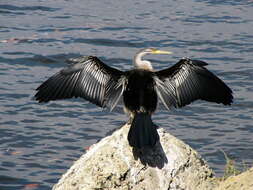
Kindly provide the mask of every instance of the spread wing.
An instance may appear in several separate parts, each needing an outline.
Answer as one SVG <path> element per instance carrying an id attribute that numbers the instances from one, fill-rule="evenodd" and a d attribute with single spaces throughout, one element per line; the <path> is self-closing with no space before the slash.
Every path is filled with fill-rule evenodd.
<path id="1" fill-rule="evenodd" d="M 156 90 L 159 97 L 163 103 L 168 109 L 173 106 L 176 107 L 182 107 L 194 101 L 199 99 L 212 102 L 221 103 L 225 105 L 229 105 L 233 102 L 232 90 L 220 79 L 204 67 L 207 63 L 198 60 L 182 59 L 173 66 L 167 69 L 162 70 L 155 72 L 156 76 L 155 83 L 156 81 Z"/>
<path id="2" fill-rule="evenodd" d="M 119 100 L 122 95 L 124 88 L 124 72 L 113 68 L 105 64 L 96 57 L 92 56 L 87 57 L 83 57 L 72 60 L 72 64 L 55 74 L 39 86 L 36 90 L 38 91 L 35 95 L 36 100 L 40 102 L 48 102 L 54 100 L 65 99 L 75 97 L 80 97 L 85 99 L 101 107 L 107 107 L 111 110 L 115 107 Z"/>

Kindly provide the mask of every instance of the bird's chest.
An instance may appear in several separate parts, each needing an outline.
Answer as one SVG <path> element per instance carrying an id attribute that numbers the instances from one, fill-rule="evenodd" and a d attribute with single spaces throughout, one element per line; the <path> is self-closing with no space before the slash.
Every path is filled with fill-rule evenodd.
<path id="1" fill-rule="evenodd" d="M 153 84 L 154 85 L 152 72 L 151 72 L 144 70 L 135 70 L 131 72 L 130 72 L 128 76 L 128 81 L 126 87 L 126 91 L 131 91 L 140 92 L 150 90 L 153 88 Z"/>
<path id="2" fill-rule="evenodd" d="M 157 97 L 154 87 L 153 77 L 151 72 L 139 71 L 138 72 L 134 72 L 129 74 L 128 80 L 125 91 L 124 90 L 123 96 L 124 102 L 126 107 L 131 110 L 152 110 L 156 107 Z"/>

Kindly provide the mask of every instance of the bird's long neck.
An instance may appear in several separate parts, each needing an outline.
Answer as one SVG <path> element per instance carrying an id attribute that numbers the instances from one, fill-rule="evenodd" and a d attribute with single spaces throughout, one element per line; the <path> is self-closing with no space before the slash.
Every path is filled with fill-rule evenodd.
<path id="1" fill-rule="evenodd" d="M 153 68 L 151 62 L 150 62 L 146 60 L 142 60 L 142 57 L 148 53 L 142 52 L 144 53 L 139 53 L 135 55 L 134 60 L 134 64 L 135 68 L 140 69 L 142 69 L 146 70 L 153 71 Z"/>

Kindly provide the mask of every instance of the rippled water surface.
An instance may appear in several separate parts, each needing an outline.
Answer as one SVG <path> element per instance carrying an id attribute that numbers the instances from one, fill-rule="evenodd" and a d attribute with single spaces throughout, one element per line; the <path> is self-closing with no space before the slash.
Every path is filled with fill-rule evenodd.
<path id="1" fill-rule="evenodd" d="M 209 163 L 217 175 L 222 175 L 225 160 L 221 149 L 240 163 L 253 164 L 253 100 L 253 26 L 252 1 L 248 0 L 240 1 L 231 0 L 219 1 L 208 0 L 152 1 L 124 1 L 108 0 L 104 1 L 56 0 L 41 1 L 39 0 L 13 1 L 1 0 L 0 5 L 0 190 L 25 189 L 50 189 L 70 166 L 76 160 L 84 153 L 86 148 L 123 124 L 128 118 L 122 113 L 109 113 L 87 102 L 80 99 L 53 102 L 46 104 L 39 104 L 32 99 L 36 87 L 50 76 L 66 65 L 66 59 L 83 55 L 96 55 L 109 65 L 124 70 L 131 68 L 132 58 L 136 51 L 144 47 L 154 47 L 175 52 L 172 56 L 146 56 L 154 62 L 155 69 L 165 68 L 173 64 L 182 57 L 189 57 L 203 60 L 209 63 L 208 68 L 218 75 L 233 89 L 235 98 L 234 103 L 231 107 L 198 101 L 182 109 L 170 112 L 163 110 L 156 112 L 154 119 L 157 124 L 195 148 Z"/>

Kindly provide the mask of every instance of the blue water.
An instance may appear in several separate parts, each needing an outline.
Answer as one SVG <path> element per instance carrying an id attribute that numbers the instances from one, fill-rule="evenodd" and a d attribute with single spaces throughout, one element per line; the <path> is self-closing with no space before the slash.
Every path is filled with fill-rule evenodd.
<path id="1" fill-rule="evenodd" d="M 1 0 L 0 5 L 0 190 L 27 189 L 50 189 L 67 169 L 84 153 L 86 148 L 123 124 L 128 118 L 122 113 L 109 113 L 87 102 L 80 99 L 52 102 L 48 104 L 39 104 L 32 99 L 36 87 L 50 76 L 66 65 L 66 59 L 82 55 L 96 55 L 109 65 L 124 70 L 131 68 L 132 64 L 132 58 L 139 49 L 145 47 L 154 47 L 175 52 L 172 56 L 146 56 L 153 62 L 156 69 L 165 68 L 175 63 L 182 57 L 188 57 L 200 59 L 209 63 L 208 67 L 229 85 L 234 91 L 234 104 L 230 107 L 199 101 L 181 109 L 170 112 L 163 110 L 157 111 L 154 120 L 159 126 L 166 128 L 169 132 L 192 146 L 206 159 L 218 176 L 222 175 L 225 159 L 221 149 L 238 162 L 252 165 L 253 161 L 253 36 L 253 2 L 249 0 L 240 1 L 236 0 L 215 1 L 203 0 L 175 1 L 133 1 L 127 0 L 123 1 L 109 0 L 105 1 L 59 0 L 42 1 L 38 0 L 28 0 L 24 1 L 16 0 L 9 1 Z"/>

